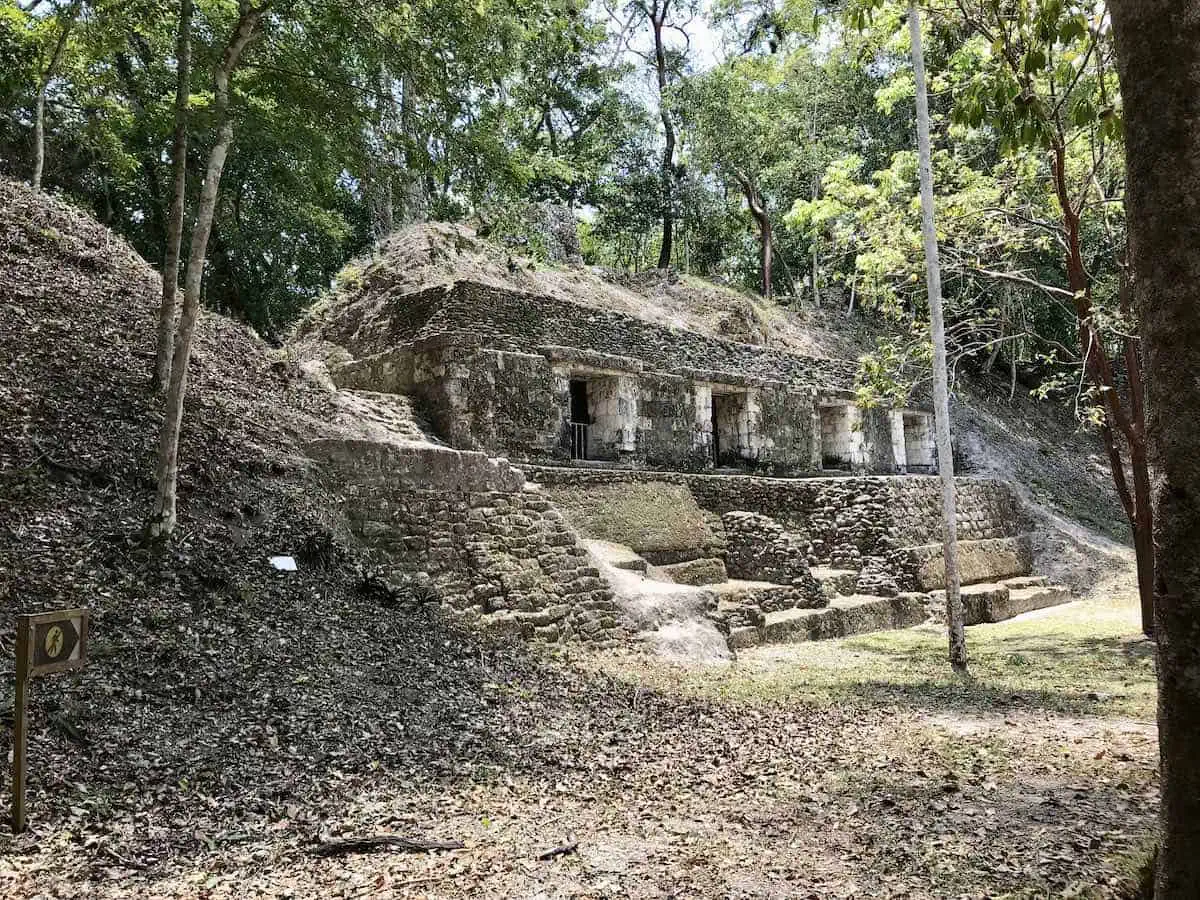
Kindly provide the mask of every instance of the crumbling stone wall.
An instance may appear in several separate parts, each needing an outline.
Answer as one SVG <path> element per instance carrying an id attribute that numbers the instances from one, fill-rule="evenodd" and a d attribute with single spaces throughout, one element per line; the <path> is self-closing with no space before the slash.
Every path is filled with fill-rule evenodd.
<path id="1" fill-rule="evenodd" d="M 858 368 L 854 361 L 797 356 L 758 346 L 711 338 L 695 332 L 662 326 L 630 316 L 547 297 L 518 293 L 470 282 L 459 282 L 447 287 L 438 287 L 397 297 L 388 304 L 387 315 L 368 319 L 348 317 L 322 326 L 322 335 L 362 358 L 390 350 L 402 343 L 453 335 L 496 349 L 530 353 L 547 344 L 637 359 L 655 369 L 700 380 L 725 381 L 718 374 L 850 391 Z"/>
<path id="2" fill-rule="evenodd" d="M 786 531 L 780 524 L 769 517 L 749 511 L 726 512 L 721 518 L 725 533 L 726 547 L 725 567 L 731 578 L 768 582 L 796 587 L 805 598 L 819 599 L 822 595 L 820 586 L 810 572 L 804 542 Z"/>
<path id="3" fill-rule="evenodd" d="M 612 598 L 611 590 L 565 522 L 547 499 L 525 489 L 521 474 L 480 454 L 433 447 L 408 449 L 362 441 L 320 441 L 310 447 L 344 497 L 344 510 L 352 530 L 385 570 L 419 578 L 444 605 L 488 626 L 543 641 L 584 640 L 606 643 L 621 639 L 626 627 Z"/>

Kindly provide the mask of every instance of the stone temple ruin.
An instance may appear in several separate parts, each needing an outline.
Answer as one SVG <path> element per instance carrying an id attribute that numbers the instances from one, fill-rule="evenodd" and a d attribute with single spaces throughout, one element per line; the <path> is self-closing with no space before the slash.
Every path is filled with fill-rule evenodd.
<path id="1" fill-rule="evenodd" d="M 853 401 L 854 362 L 800 356 L 714 338 L 560 300 L 520 295 L 491 286 L 461 282 L 393 298 L 394 314 L 365 323 L 349 316 L 325 329 L 325 338 L 349 349 L 359 358 L 340 367 L 335 375 L 339 387 L 412 396 L 438 435 L 450 445 L 526 463 L 588 462 L 687 471 L 736 469 L 786 476 L 828 471 L 891 474 L 933 470 L 932 414 L 926 409 L 860 409 Z"/>
<path id="2" fill-rule="evenodd" d="M 573 302 L 470 281 L 399 289 L 369 274 L 361 286 L 302 327 L 301 336 L 340 348 L 329 374 L 344 399 L 420 423 L 419 433 L 316 443 L 310 449 L 344 496 L 352 529 L 393 577 L 479 623 L 536 639 L 617 642 L 641 634 L 688 652 L 697 646 L 744 647 L 763 642 L 808 640 L 919 624 L 944 610 L 939 484 L 929 408 L 862 408 L 853 403 L 854 362 L 796 355 L 712 337 Z M 958 478 L 960 550 L 968 624 L 995 621 L 1065 600 L 1068 592 L 1033 574 L 1029 526 L 1011 489 L 999 480 Z"/>

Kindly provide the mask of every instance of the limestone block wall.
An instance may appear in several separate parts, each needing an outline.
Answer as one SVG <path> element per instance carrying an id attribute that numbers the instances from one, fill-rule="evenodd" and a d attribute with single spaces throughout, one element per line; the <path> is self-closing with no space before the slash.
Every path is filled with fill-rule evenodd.
<path id="1" fill-rule="evenodd" d="M 612 599 L 612 592 L 571 530 L 548 500 L 524 488 L 522 474 L 481 454 L 434 447 L 399 448 L 362 441 L 320 441 L 309 448 L 344 498 L 344 511 L 353 533 L 383 568 L 406 576 L 425 572 L 443 604 L 488 626 L 547 641 L 580 640 L 611 642 L 623 637 L 626 627 Z"/>
<path id="2" fill-rule="evenodd" d="M 888 420 L 891 446 L 892 450 L 892 460 L 897 472 L 903 473 L 907 471 L 907 462 L 903 411 L 891 409 L 888 413 Z"/>
<path id="3" fill-rule="evenodd" d="M 600 377 L 590 377 L 587 382 L 588 403 L 592 421 L 589 431 L 589 459 L 620 459 L 630 457 L 638 450 L 639 396 L 637 379 L 630 375 L 612 375 Z"/>
<path id="4" fill-rule="evenodd" d="M 822 468 L 830 469 L 835 468 L 860 469 L 866 465 L 867 458 L 863 443 L 863 434 L 861 426 L 861 410 L 852 403 L 825 404 L 819 404 L 820 435 Z"/>
<path id="5" fill-rule="evenodd" d="M 860 410 L 860 426 L 864 459 L 863 470 L 875 474 L 892 474 L 905 472 L 905 467 L 897 465 L 892 440 L 892 411 L 881 407 L 874 407 Z"/>
<path id="6" fill-rule="evenodd" d="M 578 533 L 588 538 L 606 541 L 626 546 L 656 565 L 671 565 L 701 559 L 722 557 L 724 553 L 723 531 L 719 517 L 707 515 L 684 484 L 645 480 L 610 480 L 591 482 L 583 489 L 572 483 L 562 485 L 543 484 L 544 494 L 565 517 Z"/>
<path id="7" fill-rule="evenodd" d="M 903 428 L 904 460 L 907 467 L 913 470 L 930 470 L 936 466 L 936 443 L 933 416 L 921 413 L 901 413 Z"/>
<path id="8" fill-rule="evenodd" d="M 552 371 L 545 358 L 537 355 L 484 350 L 476 352 L 463 362 L 464 373 L 457 385 L 459 397 L 448 399 L 448 414 L 459 419 L 459 428 L 471 436 L 461 445 L 477 449 L 503 448 L 508 456 L 520 459 L 541 456 L 566 456 L 561 452 L 565 433 L 565 412 L 568 408 L 568 381 Z M 437 391 L 436 384 L 426 382 L 422 388 L 427 396 Z"/>
<path id="9" fill-rule="evenodd" d="M 884 476 L 797 478 L 782 479 L 744 475 L 710 475 L 693 473 L 583 470 L 530 466 L 525 469 L 528 477 L 558 492 L 569 486 L 574 493 L 584 495 L 600 486 L 627 483 L 683 484 L 702 509 L 719 514 L 748 510 L 768 516 L 808 543 L 809 562 L 859 569 L 868 556 L 885 556 L 899 548 L 929 544 L 941 541 L 941 483 L 933 476 Z M 1030 527 L 1010 487 L 1002 481 L 970 477 L 956 478 L 958 493 L 958 528 L 960 541 L 977 541 L 1016 537 Z"/>
<path id="10" fill-rule="evenodd" d="M 705 429 L 707 413 L 700 415 L 700 399 L 705 389 L 679 376 L 662 373 L 644 373 L 638 378 L 636 386 L 639 396 L 636 450 L 638 459 L 651 466 L 688 469 L 704 468 L 708 461 L 707 447 L 711 437 L 711 424 Z"/>

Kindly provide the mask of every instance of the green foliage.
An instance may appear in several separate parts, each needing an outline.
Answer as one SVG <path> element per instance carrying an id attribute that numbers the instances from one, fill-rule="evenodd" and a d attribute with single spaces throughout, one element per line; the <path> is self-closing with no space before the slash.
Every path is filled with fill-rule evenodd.
<path id="1" fill-rule="evenodd" d="M 1118 314 L 1119 259 L 1124 242 L 1120 200 L 1124 181 L 1119 104 L 1108 25 L 1089 6 L 1058 1 L 976 0 L 952 9 L 930 9 L 926 52 L 932 95 L 935 200 L 951 363 L 990 367 L 998 361 L 1038 373 L 1037 396 L 1072 401 L 1085 425 L 1098 422 L 1097 396 L 1080 382 L 1077 320 L 1066 258 L 1067 228 L 1056 165 L 1061 157 L 1062 186 L 1077 221 L 1095 323 L 1113 351 L 1136 324 Z M 861 364 L 862 401 L 898 397 L 922 382 L 928 371 L 924 273 L 915 153 L 905 148 L 877 167 L 853 153 L 832 161 L 825 170 L 822 196 L 814 200 L 800 193 L 784 219 L 793 231 L 826 234 L 832 242 L 838 280 L 853 288 L 860 304 L 904 324 Z M 903 5 L 875 2 L 850 7 L 850 22 L 862 26 L 877 65 L 891 75 L 875 96 L 880 112 L 902 112 L 913 100 Z"/>

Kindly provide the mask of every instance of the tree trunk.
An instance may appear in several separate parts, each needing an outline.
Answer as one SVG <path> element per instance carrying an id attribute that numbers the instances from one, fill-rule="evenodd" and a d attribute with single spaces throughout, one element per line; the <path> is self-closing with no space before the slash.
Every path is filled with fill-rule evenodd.
<path id="1" fill-rule="evenodd" d="M 186 179 L 188 132 L 188 104 L 190 92 L 190 48 L 192 0 L 181 0 L 177 39 L 177 79 L 174 112 L 174 130 L 172 146 L 172 191 L 162 269 L 162 292 L 158 319 L 154 387 L 157 392 L 166 391 L 170 379 L 178 293 L 178 275 L 186 197 Z"/>
<path id="2" fill-rule="evenodd" d="M 404 195 L 402 201 L 401 224 L 410 224 L 426 221 L 426 196 L 421 179 L 417 171 L 417 152 L 415 148 L 418 143 L 425 145 L 416 128 L 416 96 L 412 76 L 406 74 L 401 79 L 400 131 L 404 137 L 406 147 L 403 158 L 405 173 Z"/>
<path id="3" fill-rule="evenodd" d="M 673 215 L 674 161 L 676 138 L 674 127 L 666 104 L 667 72 L 663 28 L 671 0 L 662 0 L 661 8 L 656 1 L 652 8 L 650 17 L 653 31 L 655 50 L 655 60 L 660 106 L 660 116 L 664 127 L 665 143 L 661 172 L 663 195 L 662 219 L 663 227 L 658 265 L 659 269 L 669 269 L 673 248 L 674 219 Z"/>
<path id="4" fill-rule="evenodd" d="M 821 304 L 819 282 L 820 259 L 819 254 L 818 239 L 815 231 L 812 238 L 811 254 L 812 258 L 812 280 L 813 306 L 819 308 Z M 812 199 L 814 203 L 818 199 L 819 191 L 819 177 L 814 175 L 812 187 Z M 814 139 L 815 137 L 815 112 L 814 114 Z"/>
<path id="5" fill-rule="evenodd" d="M 764 204 L 755 184 L 746 174 L 739 170 L 735 170 L 734 175 L 746 199 L 749 210 L 759 229 L 760 251 L 760 273 L 763 298 L 772 299 L 773 229 Z"/>
<path id="6" fill-rule="evenodd" d="M 50 60 L 39 81 L 35 104 L 34 141 L 35 145 L 34 151 L 35 155 L 31 184 L 35 191 L 41 191 L 45 154 L 45 109 L 48 87 L 60 63 L 69 35 L 80 9 L 80 0 L 76 0 L 69 8 L 63 18 L 59 34 Z"/>
<path id="7" fill-rule="evenodd" d="M 1125 357 L 1129 389 L 1129 411 L 1123 404 L 1107 349 L 1095 327 L 1090 278 L 1083 260 L 1080 215 L 1073 206 L 1067 184 L 1066 148 L 1060 140 L 1052 145 L 1050 164 L 1063 217 L 1063 234 L 1067 249 L 1065 262 L 1076 313 L 1081 351 L 1087 376 L 1099 390 L 1105 415 L 1102 432 L 1115 488 L 1124 508 L 1135 539 L 1135 554 L 1150 553 L 1149 559 L 1139 557 L 1138 565 L 1143 631 L 1148 637 L 1154 634 L 1152 591 L 1155 556 L 1153 542 L 1143 536 L 1152 531 L 1153 516 L 1146 456 L 1142 393 L 1141 362 L 1131 341 L 1126 341 Z M 1126 479 L 1123 454 L 1116 438 L 1117 432 L 1123 436 L 1129 449 L 1135 487 L 1131 490 Z M 1121 284 L 1122 306 L 1128 313 L 1127 288 Z"/>
<path id="8" fill-rule="evenodd" d="M 966 674 L 967 659 L 957 550 L 956 503 L 949 412 L 946 351 L 940 282 L 940 266 L 935 226 L 929 119 L 919 11 L 914 2 L 909 5 L 909 20 L 915 81 L 923 239 L 926 263 L 927 287 L 934 354 L 933 371 L 936 439 L 939 472 L 942 484 L 944 527 L 944 553 L 950 662 L 955 673 Z"/>
<path id="9" fill-rule="evenodd" d="M 173 532 L 176 520 L 179 439 L 194 331 L 199 314 L 202 277 L 223 168 L 233 136 L 233 124 L 228 114 L 231 77 L 246 47 L 257 35 L 266 6 L 255 8 L 243 3 L 239 19 L 221 60 L 214 72 L 214 113 L 217 124 L 217 137 L 210 151 L 191 240 L 185 279 L 183 303 L 174 346 L 166 402 L 166 410 L 160 434 L 156 476 L 157 484 L 156 501 L 146 529 L 151 538 L 165 538 Z"/>
<path id="10" fill-rule="evenodd" d="M 1181 900 L 1200 896 L 1200 452 L 1200 260 L 1200 83 L 1200 0 L 1115 0 L 1110 4 L 1126 123 L 1127 193 L 1126 204 L 1132 266 L 1131 291 L 1140 318 L 1145 372 L 1147 459 L 1154 476 L 1155 618 L 1158 647 L 1158 709 L 1161 779 L 1160 845 L 1155 883 L 1156 900 Z"/>

